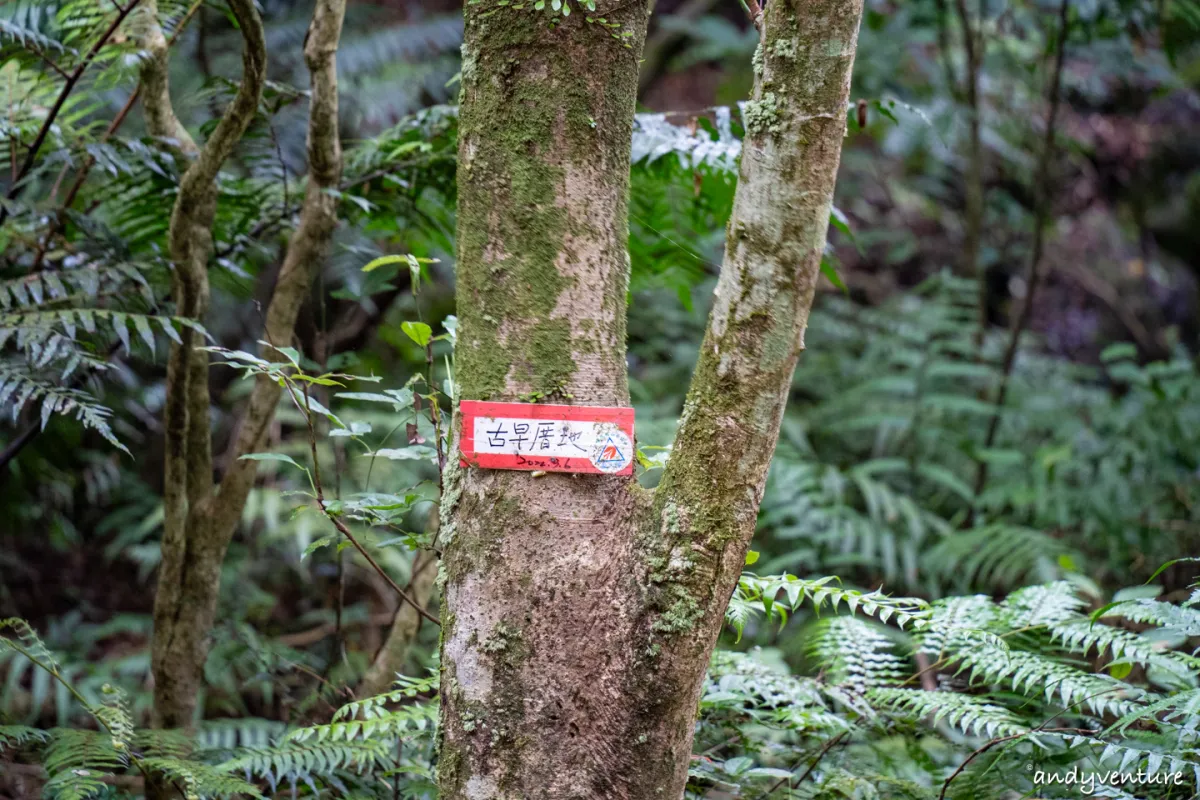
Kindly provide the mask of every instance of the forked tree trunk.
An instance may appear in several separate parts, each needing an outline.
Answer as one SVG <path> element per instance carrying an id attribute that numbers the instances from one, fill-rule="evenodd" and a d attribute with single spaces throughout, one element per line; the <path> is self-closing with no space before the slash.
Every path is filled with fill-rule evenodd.
<path id="1" fill-rule="evenodd" d="M 817 280 L 839 157 L 862 0 L 774 0 L 766 8 L 736 200 L 714 307 L 670 462 L 658 490 L 646 492 L 628 477 L 512 472 L 450 467 L 442 509 L 444 603 L 439 781 L 443 800 L 516 800 L 520 798 L 680 798 L 684 789 L 700 685 L 748 545 Z M 467 5 L 459 150 L 458 377 L 464 399 L 628 406 L 625 354 L 627 204 L 631 125 L 648 3 L 617 0 L 599 5 L 590 24 L 578 10 L 551 29 L 544 15 L 485 2 Z"/>
<path id="2" fill-rule="evenodd" d="M 282 389 L 272 381 L 260 376 L 251 393 L 221 483 L 214 486 L 209 413 L 208 357 L 197 334 L 188 327 L 181 332 L 182 344 L 172 346 L 168 370 L 165 416 L 164 535 L 155 604 L 151 661 L 154 678 L 154 724 L 166 728 L 191 728 L 218 601 L 222 563 L 255 479 L 256 462 L 239 460 L 239 456 L 262 450 Z M 323 263 L 337 223 L 336 200 L 328 190 L 338 185 L 343 165 L 339 138 L 336 57 L 347 0 L 317 0 L 305 44 L 305 62 L 312 79 L 307 143 L 308 181 L 297 227 L 293 233 L 266 312 L 263 339 L 283 346 L 291 343 L 295 322 L 316 270 Z M 236 97 L 183 177 L 171 221 L 170 239 L 177 313 L 203 321 L 208 299 L 207 267 L 213 246 L 211 228 L 217 211 L 217 174 L 256 114 L 266 76 L 266 47 L 261 20 L 252 0 L 230 0 L 244 40 L 243 75 Z M 157 135 L 174 136 L 180 127 L 172 109 L 166 81 L 166 49 L 157 51 L 143 78 L 148 123 Z M 164 797 L 162 786 L 151 787 L 151 797 Z"/>

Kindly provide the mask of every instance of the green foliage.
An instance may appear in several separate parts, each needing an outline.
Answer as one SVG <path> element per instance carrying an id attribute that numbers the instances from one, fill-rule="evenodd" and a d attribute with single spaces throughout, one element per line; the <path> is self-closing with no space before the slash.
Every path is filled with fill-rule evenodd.
<path id="1" fill-rule="evenodd" d="M 1036 770 L 1181 769 L 1184 786 L 1098 789 L 1109 797 L 1184 798 L 1196 793 L 1200 597 L 1185 561 L 1156 576 L 1155 565 L 1200 546 L 1200 378 L 1189 321 L 1178 322 L 1179 264 L 1195 252 L 1195 158 L 1186 137 L 1198 71 L 1195 2 L 1073 4 L 1067 113 L 1043 290 L 1031 334 L 1020 345 L 1004 408 L 994 406 L 1007 330 L 979 323 L 980 284 L 939 270 L 957 261 L 967 112 L 961 105 L 962 43 L 956 21 L 924 2 L 867 5 L 825 277 L 810 325 L 759 520 L 756 573 L 743 575 L 727 608 L 731 632 L 715 653 L 703 688 L 689 791 L 696 797 L 998 798 L 1079 796 L 1071 787 L 1032 783 Z M 186 796 L 432 797 L 437 679 L 401 679 L 394 691 L 345 703 L 393 610 L 336 521 L 401 585 L 412 570 L 411 551 L 431 546 L 440 447 L 446 456 L 454 385 L 451 303 L 457 116 L 453 103 L 462 15 L 352 4 L 339 56 L 345 171 L 334 195 L 342 222 L 293 341 L 260 354 L 261 308 L 304 195 L 306 74 L 301 53 L 310 7 L 287 0 L 263 3 L 273 79 L 255 121 L 219 177 L 208 351 L 244 376 L 265 376 L 287 387 L 266 452 L 249 455 L 261 475 L 229 550 L 197 733 L 149 730 L 149 604 L 161 525 L 159 436 L 164 348 L 190 323 L 173 317 L 166 235 L 183 163 L 167 144 L 141 136 L 138 109 L 108 132 L 137 81 L 132 17 L 100 42 L 119 10 L 115 2 L 15 0 L 0 5 L 1 180 L 0 417 L 44 433 L 0 477 L 7 523 L 0 552 L 0 604 L 37 619 L 0 622 L 0 759 L 46 767 L 46 797 L 123 797 L 142 769 L 165 774 Z M 692 16 L 693 3 L 655 29 L 644 68 L 697 71 L 641 93 L 648 109 L 698 95 L 706 109 L 635 116 L 630 200 L 630 365 L 644 484 L 652 486 L 675 427 L 732 207 L 755 30 L 728 14 Z M 1021 3 L 986 9 L 983 128 L 988 196 L 983 261 L 992 324 L 1013 318 L 1028 246 L 1033 141 L 1040 139 L 1047 7 Z M 237 84 L 240 38 L 219 5 L 159 0 L 166 36 L 176 37 L 171 89 L 188 130 L 201 142 Z M 225 369 L 212 371 L 214 442 L 230 439 L 247 383 Z M 437 632 L 425 624 L 409 660 L 414 675 L 436 666 Z M 586 3 L 509 3 L 552 20 L 591 15 Z M 66 79 L 100 45 L 49 125 Z M 1113 306 L 1109 321 L 1092 333 L 1097 298 Z M 1090 297 L 1066 290 L 1082 263 Z M 994 446 L 981 446 L 993 415 L 1000 421 Z M 314 502 L 318 464 L 326 496 L 323 510 Z"/>
<path id="2" fill-rule="evenodd" d="M 813 315 L 809 350 L 794 380 L 798 399 L 787 419 L 762 508 L 759 544 L 767 571 L 813 560 L 843 566 L 842 578 L 878 574 L 891 586 L 922 592 L 970 592 L 974 587 L 1000 590 L 1090 569 L 1121 576 L 1135 557 L 1152 566 L 1174 556 L 1181 540 L 1167 532 L 1196 535 L 1195 504 L 1175 489 L 1192 481 L 1200 371 L 1183 353 L 1169 361 L 1137 366 L 1125 351 L 1114 351 L 1102 368 L 1088 368 L 1021 349 L 1003 410 L 979 399 L 997 384 L 1000 337 L 986 339 L 979 359 L 970 336 L 977 285 L 942 274 L 876 308 L 864 308 L 831 295 Z M 1000 413 L 999 435 L 993 448 L 980 450 L 992 413 Z M 982 464 L 987 464 L 987 480 L 977 497 L 973 486 Z"/>
<path id="3" fill-rule="evenodd" d="M 690 788 L 698 798 L 711 785 L 735 786 L 737 796 L 758 797 L 761 784 L 795 787 L 791 796 L 831 797 L 851 786 L 872 786 L 878 797 L 994 797 L 995 786 L 1063 798 L 1079 788 L 1036 781 L 1035 774 L 1104 773 L 1109 769 L 1158 775 L 1180 773 L 1179 785 L 1154 788 L 1153 797 L 1187 797 L 1200 779 L 1200 738 L 1196 726 L 1198 666 L 1187 654 L 1163 647 L 1162 628 L 1137 633 L 1092 622 L 1084 593 L 1064 581 L 1022 588 L 998 603 L 983 595 L 936 600 L 909 632 L 870 621 L 863 603 L 859 614 L 820 619 L 808 624 L 807 667 L 816 678 L 792 676 L 786 666 L 766 666 L 777 651 L 759 650 L 749 654 L 717 653 L 711 666 L 697 748 L 718 742 L 692 770 Z M 720 736 L 732 710 L 744 716 L 730 739 Z M 1105 673 L 1126 662 L 1142 670 L 1119 679 Z M 1173 671 L 1152 669 L 1170 661 Z M 790 706 L 794 715 L 781 714 L 780 705 Z"/>

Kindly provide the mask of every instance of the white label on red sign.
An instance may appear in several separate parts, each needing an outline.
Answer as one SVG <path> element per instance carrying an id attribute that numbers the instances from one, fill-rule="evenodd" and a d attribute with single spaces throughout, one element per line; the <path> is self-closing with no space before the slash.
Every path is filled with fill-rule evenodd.
<path id="1" fill-rule="evenodd" d="M 634 412 L 632 408 L 505 403 L 463 400 L 460 404 L 462 435 L 460 446 L 463 465 L 483 468 L 632 475 L 634 455 L 633 434 Z"/>

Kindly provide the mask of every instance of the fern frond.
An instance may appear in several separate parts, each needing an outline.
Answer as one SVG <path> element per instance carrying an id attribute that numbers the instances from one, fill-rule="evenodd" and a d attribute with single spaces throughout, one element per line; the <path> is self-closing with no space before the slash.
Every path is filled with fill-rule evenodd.
<path id="1" fill-rule="evenodd" d="M 1020 734 L 1028 731 L 1028 727 L 1008 709 L 975 696 L 955 692 L 933 691 L 887 687 L 872 687 L 867 690 L 866 698 L 874 707 L 894 713 L 902 713 L 917 719 L 927 719 L 932 726 L 943 721 L 967 734 L 991 738 Z"/>
<path id="2" fill-rule="evenodd" d="M 29 742 L 45 743 L 50 740 L 50 735 L 47 731 L 22 725 L 0 725 L 0 750 L 7 748 L 17 748 Z"/>
<path id="3" fill-rule="evenodd" d="M 1049 623 L 1047 629 L 1052 639 L 1075 653 L 1086 656 L 1094 651 L 1096 655 L 1110 654 L 1112 659 L 1159 667 L 1172 673 L 1185 681 L 1192 677 L 1192 668 L 1185 660 L 1155 641 L 1130 631 L 1101 624 L 1095 624 L 1085 618 Z"/>
<path id="4" fill-rule="evenodd" d="M 1079 558 L 1073 549 L 1063 542 L 1039 530 L 1032 528 L 999 523 L 956 532 L 930 549 L 926 555 L 926 564 L 950 585 L 1010 587 L 1018 585 L 1025 579 L 1044 580 L 1058 573 L 1056 565 L 1063 556 Z"/>
<path id="5" fill-rule="evenodd" d="M 61 330 L 70 341 L 74 340 L 79 328 L 88 333 L 94 333 L 103 326 L 97 323 L 106 323 L 107 328 L 119 339 L 127 352 L 131 352 L 131 327 L 152 354 L 155 350 L 154 328 L 158 328 L 177 344 L 181 341 L 177 327 L 188 327 L 198 331 L 203 336 L 207 335 L 202 326 L 196 321 L 181 317 L 170 317 L 120 312 L 107 309 L 69 308 L 58 310 L 43 310 L 0 313 L 0 347 L 10 338 L 14 338 L 17 347 L 40 359 L 49 360 L 39 354 L 51 335 Z"/>
<path id="6" fill-rule="evenodd" d="M 747 717 L 759 723 L 808 735 L 828 735 L 850 730 L 852 726 L 849 721 L 831 711 L 820 683 L 810 678 L 797 677 L 765 663 L 753 653 L 717 651 L 713 656 L 701 698 L 700 710 L 702 715 L 732 714 Z"/>
<path id="7" fill-rule="evenodd" d="M 1123 733 L 1131 726 L 1144 720 L 1160 723 L 1168 723 L 1182 717 L 1185 725 L 1194 730 L 1200 723 L 1200 689 L 1193 689 L 1163 698 L 1126 714 L 1105 730 L 1103 734 Z"/>
<path id="8" fill-rule="evenodd" d="M 353 770 L 359 773 L 390 762 L 392 756 L 390 743 L 384 740 L 369 739 L 349 741 L 302 742 L 286 741 L 270 749 L 245 751 L 240 755 L 219 765 L 220 772 L 243 771 L 248 779 L 257 778 L 267 780 L 273 791 L 281 781 L 306 780 L 315 775 L 328 775 L 338 770 Z"/>
<path id="9" fill-rule="evenodd" d="M 864 694 L 868 688 L 896 683 L 905 676 L 904 662 L 893 653 L 893 643 L 875 627 L 857 618 L 844 616 L 819 621 L 809 647 L 809 653 L 824 669 L 830 683 Z"/>
<path id="10" fill-rule="evenodd" d="M 230 751 L 242 748 L 257 750 L 266 749 L 284 735 L 287 726 L 279 721 L 248 717 L 208 720 L 200 722 L 195 737 L 196 747 L 206 750 L 225 750 Z"/>
<path id="11" fill-rule="evenodd" d="M 968 671 L 971 683 L 1006 687 L 1025 696 L 1050 702 L 1057 698 L 1063 707 L 1069 710 L 1085 708 L 1098 715 L 1122 716 L 1142 707 L 1141 698 L 1149 696 L 1144 690 L 1107 676 L 1084 671 L 1041 654 L 1015 649 L 1003 649 L 983 642 L 956 650 L 947 660 L 958 667 L 957 675 Z"/>
<path id="12" fill-rule="evenodd" d="M 1004 641 L 988 630 L 995 622 L 998 616 L 998 610 L 990 598 L 982 595 L 957 596 L 935 601 L 932 605 L 930 623 L 914 635 L 918 652 L 938 658 L 947 650 L 964 642 L 983 641 L 1002 647 Z"/>
<path id="13" fill-rule="evenodd" d="M 1065 581 L 1056 581 L 1050 583 L 1024 587 L 1009 594 L 1000 605 L 1000 612 L 1005 624 L 1013 629 L 1044 627 L 1080 619 L 1080 611 L 1086 604 L 1071 584 Z"/>
<path id="14" fill-rule="evenodd" d="M 112 413 L 110 409 L 98 403 L 86 392 L 50 383 L 29 373 L 27 369 L 0 361 L 0 409 L 9 404 L 11 418 L 15 420 L 26 403 L 41 402 L 40 416 L 43 429 L 53 414 L 72 416 L 86 428 L 95 431 L 113 446 L 127 453 L 127 448 L 115 437 L 108 420 Z"/>
<path id="15" fill-rule="evenodd" d="M 170 757 L 150 757 L 142 760 L 143 766 L 150 770 L 160 772 L 175 784 L 186 789 L 188 796 L 208 798 L 263 797 L 259 789 L 252 784 L 238 777 L 228 774 L 229 768 L 216 767 L 196 761 Z"/>
<path id="16" fill-rule="evenodd" d="M 314 738 L 317 742 L 360 741 L 368 740 L 374 737 L 394 737 L 409 732 L 425 732 L 431 730 L 437 719 L 437 706 L 430 703 L 421 703 L 402 707 L 393 711 L 378 713 L 366 719 L 357 719 L 298 729 L 291 732 L 286 737 L 288 741 L 303 742 Z"/>
<path id="17" fill-rule="evenodd" d="M 389 713 L 384 706 L 415 699 L 423 695 L 435 695 L 439 685 L 439 676 L 435 674 L 423 679 L 419 679 L 398 675 L 395 684 L 397 688 L 389 692 L 349 703 L 338 709 L 333 716 L 334 721 L 352 720 L 359 718 L 366 720 L 376 719 Z"/>
<path id="18" fill-rule="evenodd" d="M 27 621 L 16 617 L 0 620 L 0 647 L 6 647 L 17 652 L 48 672 L 57 672 L 58 664 L 54 656 Z"/>
<path id="19" fill-rule="evenodd" d="M 142 270 L 135 264 L 119 261 L 110 264 L 96 263 L 87 266 L 35 272 L 19 278 L 0 281 L 0 309 L 7 311 L 15 309 L 20 310 L 39 307 L 49 302 L 70 300 L 76 292 L 93 299 L 103 291 L 116 291 L 126 286 L 137 287 L 149 301 L 153 301 L 149 283 Z"/>
<path id="20" fill-rule="evenodd" d="M 43 763 L 49 776 L 44 791 L 46 796 L 55 800 L 84 800 L 106 790 L 107 786 L 101 779 L 106 775 L 124 774 L 129 766 L 128 752 L 117 752 L 113 745 L 113 738 L 106 733 L 79 729 L 58 729 L 53 732 L 51 742 L 46 751 Z"/>
<path id="21" fill-rule="evenodd" d="M 111 735 L 113 749 L 119 753 L 127 753 L 133 741 L 135 728 L 127 697 L 119 688 L 107 684 L 101 688 L 105 699 L 102 704 L 91 708 L 92 714 Z"/>
<path id="22" fill-rule="evenodd" d="M 744 572 L 727 607 L 726 618 L 738 632 L 740 638 L 745 622 L 754 615 L 761 613 L 772 619 L 777 617 L 786 623 L 786 611 L 794 611 L 809 601 L 819 613 L 827 602 L 834 612 L 843 602 L 850 611 L 876 617 L 882 622 L 894 621 L 901 628 L 910 625 L 918 630 L 927 624 L 929 615 L 928 606 L 923 600 L 911 598 L 892 598 L 878 590 L 866 593 L 836 585 L 834 576 L 805 580 L 789 574 L 762 577 Z"/>
<path id="23" fill-rule="evenodd" d="M 1178 605 L 1151 599 L 1142 598 L 1118 603 L 1108 608 L 1104 613 L 1103 617 L 1118 617 L 1134 622 L 1159 626 L 1164 633 L 1185 638 L 1200 636 L 1200 609 L 1184 604 Z"/>
<path id="24" fill-rule="evenodd" d="M 35 29 L 27 27 L 13 20 L 0 16 L 0 41 L 8 40 L 35 51 L 45 53 L 52 56 L 58 54 L 73 56 L 79 55 L 76 50 L 60 41 Z"/>

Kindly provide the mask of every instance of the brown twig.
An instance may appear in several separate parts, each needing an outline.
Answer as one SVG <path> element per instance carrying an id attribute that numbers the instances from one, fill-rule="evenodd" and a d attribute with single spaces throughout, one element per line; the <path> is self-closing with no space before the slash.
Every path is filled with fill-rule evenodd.
<path id="1" fill-rule="evenodd" d="M 1014 320 L 1002 361 L 1000 381 L 994 401 L 994 407 L 982 449 L 990 449 L 995 441 L 1021 336 L 1030 320 L 1041 273 L 1040 267 L 1045 243 L 1045 231 L 1049 214 L 1050 181 L 1048 175 L 1055 151 L 1056 123 L 1061 102 L 1061 82 L 1069 29 L 1069 0 L 1061 0 L 1058 15 L 1059 26 L 1054 67 L 1048 89 L 1049 103 L 1042 148 L 1034 178 L 1034 240 L 1028 268 L 1025 295 L 1017 316 Z M 986 485 L 988 474 L 988 461 L 980 459 L 973 490 L 976 504 Z M 976 517 L 973 511 L 969 519 Z"/>
<path id="2" fill-rule="evenodd" d="M 828 741 L 821 749 L 814 758 L 805 771 L 795 782 L 798 784 L 802 783 L 823 759 L 827 755 L 829 751 L 849 734 L 844 731 Z M 786 783 L 792 779 L 790 773 L 788 776 L 781 778 L 768 789 L 758 800 L 764 800 Z"/>
<path id="3" fill-rule="evenodd" d="M 1061 733 L 1066 732 L 1080 734 L 1095 734 L 1091 729 L 1073 728 L 1049 728 L 1039 727 L 1032 730 L 993 739 L 989 741 L 968 755 L 961 765 L 945 780 L 939 795 L 939 800 L 945 800 L 946 793 L 953 780 L 957 778 L 974 759 L 1000 744 L 1029 736 L 1036 733 Z"/>
<path id="4" fill-rule="evenodd" d="M 96 161 L 96 157 L 90 153 L 78 171 L 61 205 L 56 212 L 44 238 L 38 248 L 33 267 L 34 272 L 39 268 L 52 239 L 62 228 L 66 211 L 70 209 Z M 123 124 L 142 93 L 140 82 L 110 123 L 100 138 L 100 144 L 106 143 Z M 196 12 L 202 5 L 204 0 L 195 0 L 167 40 L 167 47 L 170 48 Z M 64 165 L 56 181 L 56 187 L 64 178 L 69 166 Z"/>

